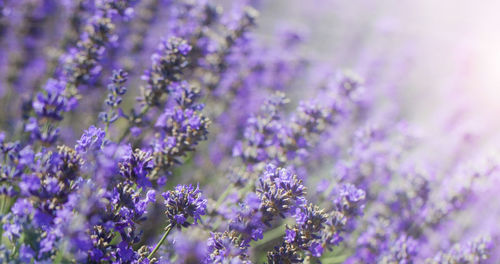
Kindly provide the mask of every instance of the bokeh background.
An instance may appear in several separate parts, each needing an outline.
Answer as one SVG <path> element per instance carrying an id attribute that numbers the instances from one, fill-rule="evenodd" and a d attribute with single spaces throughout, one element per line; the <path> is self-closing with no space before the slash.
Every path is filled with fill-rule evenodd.
<path id="1" fill-rule="evenodd" d="M 398 98 L 398 105 L 405 119 L 417 125 L 425 136 L 428 147 L 435 150 L 429 155 L 450 155 L 442 145 L 456 145 L 457 138 L 450 137 L 451 129 L 475 142 L 470 147 L 477 149 L 491 146 L 493 140 L 497 142 L 497 133 L 500 123 L 500 15 L 500 2 L 492 0 L 479 1 L 465 0 L 435 1 L 431 0 L 413 1 L 383 0 L 376 1 L 364 0 L 343 1 L 331 0 L 278 0 L 274 1 L 261 1 L 260 31 L 264 39 L 271 39 L 277 27 L 293 27 L 302 30 L 307 37 L 304 51 L 319 60 L 325 61 L 337 68 L 351 69 L 378 85 L 392 86 Z"/>

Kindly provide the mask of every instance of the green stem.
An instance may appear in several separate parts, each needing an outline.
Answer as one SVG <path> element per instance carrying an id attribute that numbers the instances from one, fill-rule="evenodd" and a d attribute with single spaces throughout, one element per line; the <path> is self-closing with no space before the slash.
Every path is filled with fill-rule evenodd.
<path id="1" fill-rule="evenodd" d="M 109 132 L 109 122 L 106 122 L 105 127 L 105 134 L 106 138 L 110 139 L 108 138 L 110 138 L 109 135 L 108 130 Z"/>
<path id="2" fill-rule="evenodd" d="M 263 239 L 260 240 L 253 243 L 254 248 L 255 247 L 258 247 L 263 245 L 277 238 L 282 237 L 285 235 L 285 228 L 286 222 L 285 222 L 280 225 L 272 229 L 265 232 L 264 235 Z"/>
<path id="3" fill-rule="evenodd" d="M 0 212 L 3 216 L 4 212 L 6 203 L 7 197 L 6 195 L 2 195 L 2 199 Z"/>
<path id="4" fill-rule="evenodd" d="M 66 244 L 64 243 L 62 243 L 57 252 L 54 258 L 54 263 L 60 264 L 60 262 L 61 264 L 63 259 L 66 251 Z"/>
<path id="5" fill-rule="evenodd" d="M 149 259 L 153 258 L 152 257 L 156 252 L 162 244 L 167 237 L 170 232 L 172 229 L 173 225 L 171 224 L 169 224 L 166 228 L 165 232 L 162 237 L 153 250 L 148 256 L 147 258 Z"/>
<path id="6" fill-rule="evenodd" d="M 216 202 L 215 207 L 215 208 L 219 208 L 219 207 L 223 202 L 225 199 L 229 194 L 232 189 L 231 187 L 233 186 L 232 184 L 227 187 L 226 188 L 226 189 L 218 199 Z M 214 232 L 216 231 L 221 224 L 222 223 L 222 219 L 218 218 L 214 224 L 213 224 L 212 228 Z"/>
<path id="7" fill-rule="evenodd" d="M 322 259 L 320 260 L 324 263 L 331 263 L 333 264 L 342 263 L 346 260 L 347 256 L 348 255 L 338 255 L 336 256 L 330 257 L 328 258 Z"/>
<path id="8" fill-rule="evenodd" d="M 4 196 L 2 196 L 1 210 L 0 213 L 2 215 L 4 215 L 4 209 L 7 197 L 6 195 Z M 3 239 L 3 223 L 0 222 L 0 245 L 4 244 L 3 243 L 2 241 Z"/>
<path id="9" fill-rule="evenodd" d="M 233 184 L 231 184 L 227 186 L 225 190 L 221 195 L 216 202 L 215 207 L 216 208 L 217 208 L 222 204 L 225 199 L 229 194 L 232 189 Z"/>

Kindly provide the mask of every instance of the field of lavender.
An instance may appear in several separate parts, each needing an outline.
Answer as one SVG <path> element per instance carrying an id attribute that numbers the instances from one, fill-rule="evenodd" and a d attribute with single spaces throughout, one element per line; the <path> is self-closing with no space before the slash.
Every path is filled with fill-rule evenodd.
<path id="1" fill-rule="evenodd" d="M 457 61 L 426 42 L 433 26 L 443 35 L 448 28 L 441 10 L 449 8 L 444 4 L 431 10 L 421 2 L 411 4 L 401 1 L 275 0 L 0 0 L 0 263 L 312 263 L 424 263 L 433 264 L 500 263 L 498 250 L 500 205 L 498 194 L 500 158 L 492 136 L 500 125 L 489 110 L 470 112 L 479 105 L 491 110 L 481 98 L 468 105 L 481 89 L 468 92 L 465 81 L 489 88 L 487 76 L 470 72 L 486 72 L 474 58 L 488 58 L 479 62 L 491 61 L 489 53 L 467 56 L 487 30 L 475 36 L 474 29 L 497 22 L 481 12 L 484 22 L 471 15 L 467 25 L 448 35 L 449 42 L 441 41 L 441 48 L 456 47 Z M 440 83 L 433 73 L 444 68 L 443 60 L 455 65 L 456 76 Z M 472 8 L 454 8 L 453 13 L 473 13 Z M 458 35 L 472 36 L 467 43 L 457 41 Z M 500 70 L 500 59 L 498 64 L 485 64 Z M 464 4 L 467 0 L 442 2 Z M 437 93 L 448 100 L 444 104 Z"/>

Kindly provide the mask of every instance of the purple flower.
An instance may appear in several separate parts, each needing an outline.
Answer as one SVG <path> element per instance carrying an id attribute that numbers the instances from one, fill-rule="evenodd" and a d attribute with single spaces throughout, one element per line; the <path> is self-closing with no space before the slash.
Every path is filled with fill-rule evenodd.
<path id="1" fill-rule="evenodd" d="M 296 233 L 295 231 L 290 229 L 286 229 L 285 234 L 285 241 L 290 244 L 294 242 L 296 237 Z"/>
<path id="2" fill-rule="evenodd" d="M 39 189 L 41 185 L 40 180 L 36 175 L 24 175 L 22 176 L 22 180 L 19 185 L 21 192 L 22 192 L 26 194 L 31 194 L 29 193 L 35 192 Z"/>
<path id="3" fill-rule="evenodd" d="M 47 178 L 44 183 L 45 184 L 45 188 L 49 195 L 53 196 L 57 194 L 60 190 L 60 186 L 58 180 L 58 179 L 50 177 L 51 178 Z"/>
<path id="4" fill-rule="evenodd" d="M 165 213 L 171 225 L 179 227 L 187 227 L 201 220 L 201 216 L 205 215 L 207 200 L 203 198 L 198 186 L 194 189 L 192 185 L 179 185 L 172 191 L 168 191 L 161 194 L 165 200 L 166 209 Z M 193 219 L 193 223 L 189 223 L 189 219 Z"/>
<path id="5" fill-rule="evenodd" d="M 54 233 L 49 231 L 46 237 L 41 240 L 40 243 L 41 248 L 40 248 L 38 257 L 41 258 L 43 254 L 51 251 L 54 250 L 56 243 L 56 241 L 58 237 Z"/>
<path id="6" fill-rule="evenodd" d="M 295 208 L 304 206 L 306 202 L 304 197 L 306 188 L 303 186 L 302 181 L 297 178 L 292 172 L 283 168 L 279 168 L 273 165 L 268 165 L 265 171 L 259 180 L 259 184 L 256 192 L 261 200 L 261 210 L 263 214 L 263 222 L 267 224 L 276 216 L 286 217 L 284 216 L 295 212 Z"/>
<path id="7" fill-rule="evenodd" d="M 168 92 L 168 87 L 174 82 L 180 81 L 184 69 L 188 66 L 188 61 L 186 56 L 191 49 L 185 40 L 178 38 L 171 38 L 167 40 L 163 40 L 158 47 L 157 52 L 151 56 L 152 63 L 152 68 L 144 73 L 143 77 L 141 78 L 147 82 L 147 86 L 142 89 L 141 100 L 150 105 L 156 105 L 161 94 Z"/>
<path id="8" fill-rule="evenodd" d="M 16 216 L 21 218 L 29 215 L 33 213 L 33 207 L 31 203 L 30 203 L 28 199 L 20 199 L 16 201 L 16 202 L 12 207 L 11 209 L 12 211 Z"/>
<path id="9" fill-rule="evenodd" d="M 208 253 L 203 263 L 205 264 L 214 263 L 235 263 L 250 264 L 249 256 L 247 251 L 245 247 L 238 243 L 238 238 L 234 236 L 234 234 L 227 232 L 222 233 L 211 233 L 211 235 L 207 242 L 208 246 Z"/>
<path id="10" fill-rule="evenodd" d="M 240 234 L 244 235 L 244 242 L 246 243 L 252 240 L 256 241 L 262 239 L 265 226 L 262 221 L 262 212 L 260 212 L 261 205 L 261 201 L 259 197 L 254 193 L 249 193 L 244 202 L 240 204 L 234 209 L 232 211 L 229 215 L 230 220 L 229 225 L 230 230 L 234 230 L 239 232 Z"/>
<path id="11" fill-rule="evenodd" d="M 321 257 L 322 253 L 323 255 L 323 250 L 324 250 L 321 244 L 317 242 L 314 242 L 310 245 L 309 250 L 311 252 L 312 256 L 317 257 Z"/>
<path id="12" fill-rule="evenodd" d="M 366 195 L 364 191 L 355 187 L 354 185 L 350 184 L 344 184 L 338 189 L 333 191 L 334 202 L 333 200 L 336 210 L 340 211 L 349 216 L 354 215 L 352 216 L 361 215 L 363 212 Z"/>
<path id="13" fill-rule="evenodd" d="M 11 240 L 13 240 L 20 237 L 22 229 L 21 224 L 18 222 L 14 221 L 12 222 L 8 222 L 3 225 L 3 230 L 5 231 L 5 235 Z"/>
<path id="14" fill-rule="evenodd" d="M 62 120 L 62 112 L 67 110 L 66 107 L 66 99 L 63 94 L 66 84 L 63 82 L 58 81 L 53 79 L 49 79 L 45 87 L 46 94 L 40 93 L 37 94 L 36 100 L 33 101 L 33 108 L 35 112 L 39 118 L 47 118 L 52 119 L 58 121 Z"/>
<path id="15" fill-rule="evenodd" d="M 390 56 L 372 59 L 370 42 L 337 50 L 355 52 L 360 47 L 366 48 L 366 54 L 332 54 L 334 58 L 347 59 L 366 76 L 366 90 L 362 80 L 352 73 L 331 70 L 331 63 L 322 63 L 326 56 L 312 56 L 303 35 L 297 30 L 269 34 L 265 39 L 250 30 L 256 25 L 256 12 L 250 5 L 263 8 L 260 0 L 221 1 L 199 0 L 31 0 L 0 2 L 0 125 L 0 195 L 0 263 L 50 263 L 54 262 L 159 264 L 164 263 L 251 263 L 253 259 L 270 263 L 338 262 L 355 263 L 497 263 L 500 256 L 497 244 L 500 234 L 495 213 L 500 159 L 492 159 L 474 169 L 462 167 L 478 141 L 460 121 L 467 116 L 436 113 L 437 117 L 454 117 L 443 128 L 457 147 L 448 150 L 443 146 L 436 155 L 426 156 L 426 138 L 416 138 L 404 118 L 396 77 L 404 74 L 390 74 Z M 491 235 L 492 239 L 467 240 L 477 234 Z M 483 214 L 460 212 L 470 208 Z M 150 243 L 163 232 L 158 244 Z M 310 192 L 305 186 L 314 186 L 316 191 Z M 164 202 L 156 201 L 161 192 Z M 195 188 L 190 182 L 201 182 Z M 157 217 L 163 211 L 166 218 Z"/>
<path id="16" fill-rule="evenodd" d="M 137 127 L 133 127 L 132 126 L 131 131 L 132 136 L 137 137 L 142 133 L 142 132 L 141 128 Z"/>
<path id="17" fill-rule="evenodd" d="M 49 227 L 52 222 L 53 219 L 52 216 L 38 209 L 39 210 L 35 210 L 33 218 L 35 222 L 35 225 L 42 228 L 47 227 Z"/>
<path id="18" fill-rule="evenodd" d="M 185 216 L 183 214 L 179 214 L 174 216 L 175 224 L 180 225 L 184 224 L 186 220 Z"/>
<path id="19" fill-rule="evenodd" d="M 147 177 L 154 167 L 153 158 L 150 152 L 146 152 L 139 149 L 132 151 L 131 146 L 127 146 L 126 150 L 119 165 L 120 169 L 120 174 L 127 179 L 132 181 L 136 183 L 141 187 L 151 187 L 151 182 Z"/>
<path id="20" fill-rule="evenodd" d="M 128 79 L 128 73 L 120 69 L 121 70 L 114 70 L 113 75 L 111 79 L 112 82 L 108 85 L 108 93 L 107 97 L 105 101 L 106 105 L 106 109 L 107 111 L 99 113 L 100 119 L 108 126 L 112 123 L 116 121 L 120 116 L 121 109 L 116 110 L 122 101 L 122 96 L 126 93 L 127 89 L 124 84 Z"/>
<path id="21" fill-rule="evenodd" d="M 146 199 L 148 203 L 155 203 L 156 201 L 156 191 L 152 190 L 149 190 L 146 195 Z"/>
<path id="22" fill-rule="evenodd" d="M 186 56 L 190 51 L 191 51 L 192 47 L 186 43 L 181 43 L 178 47 L 178 49 L 182 55 Z"/>
<path id="23" fill-rule="evenodd" d="M 461 244 L 455 244 L 449 251 L 445 251 L 439 252 L 434 258 L 426 260 L 429 263 L 480 263 L 488 258 L 492 252 L 492 250 L 494 247 L 492 240 L 487 237 L 480 238 Z M 416 250 L 413 247 L 412 250 Z"/>
<path id="24" fill-rule="evenodd" d="M 417 241 L 411 237 L 403 235 L 395 241 L 390 244 L 388 248 L 379 253 L 379 262 L 387 262 L 408 263 L 413 263 L 413 261 L 418 254 L 419 246 Z"/>
<path id="25" fill-rule="evenodd" d="M 129 262 L 133 260 L 135 254 L 134 250 L 130 247 L 126 241 L 123 241 L 118 244 L 118 250 L 117 250 L 120 260 L 124 262 Z"/>
<path id="26" fill-rule="evenodd" d="M 24 244 L 22 244 L 19 253 L 19 259 L 24 262 L 27 263 L 31 262 L 31 260 L 35 259 L 35 253 L 33 249 L 31 247 Z"/>
<path id="27" fill-rule="evenodd" d="M 32 146 L 26 146 L 26 147 L 22 149 L 19 153 L 20 155 L 19 160 L 19 164 L 22 165 L 29 165 L 33 164 L 34 160 L 34 153 L 31 147 Z"/>
<path id="28" fill-rule="evenodd" d="M 105 134 L 104 130 L 101 129 L 94 126 L 90 126 L 83 134 L 80 139 L 80 140 L 77 141 L 77 146 L 76 144 L 75 149 L 79 154 L 83 154 L 89 151 L 99 150 L 102 146 L 104 141 Z"/>

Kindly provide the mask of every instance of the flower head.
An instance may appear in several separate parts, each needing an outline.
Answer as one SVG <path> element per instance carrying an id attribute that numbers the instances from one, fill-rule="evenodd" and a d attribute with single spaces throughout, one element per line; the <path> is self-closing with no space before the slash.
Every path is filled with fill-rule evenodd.
<path id="1" fill-rule="evenodd" d="M 77 141 L 77 145 L 75 146 L 75 150 L 80 154 L 85 153 L 90 150 L 96 150 L 100 149 L 104 141 L 105 134 L 104 130 L 101 129 L 94 126 L 90 126 L 83 134 L 80 139 L 80 140 Z"/>
<path id="2" fill-rule="evenodd" d="M 47 118 L 55 120 L 63 120 L 62 114 L 66 109 L 66 99 L 63 94 L 65 87 L 65 83 L 53 79 L 49 79 L 45 87 L 45 93 L 38 93 L 37 97 L 33 102 L 33 108 L 36 114 L 41 118 Z"/>
<path id="3" fill-rule="evenodd" d="M 137 149 L 133 152 L 131 146 L 128 146 L 126 152 L 122 158 L 122 162 L 119 164 L 120 170 L 120 174 L 127 179 L 137 183 L 141 187 L 151 187 L 151 182 L 147 177 L 153 169 L 153 158 L 150 152 L 146 152 L 142 150 Z"/>
<path id="4" fill-rule="evenodd" d="M 187 227 L 192 224 L 196 224 L 200 220 L 202 215 L 205 215 L 206 211 L 207 200 L 203 198 L 198 186 L 195 188 L 191 185 L 179 185 L 173 190 L 162 193 L 162 195 L 165 200 L 166 209 L 165 213 L 170 222 L 171 225 L 179 227 Z M 189 223 L 189 219 L 194 219 L 193 223 Z"/>
<path id="5" fill-rule="evenodd" d="M 283 168 L 279 168 L 271 164 L 267 166 L 265 171 L 259 181 L 259 185 L 257 191 L 258 196 L 261 200 L 261 210 L 263 213 L 263 222 L 267 224 L 272 220 L 274 216 L 278 216 L 285 217 L 285 214 L 294 212 L 294 208 L 300 207 L 305 205 L 305 197 L 304 197 L 306 189 L 301 180 L 289 170 Z"/>

